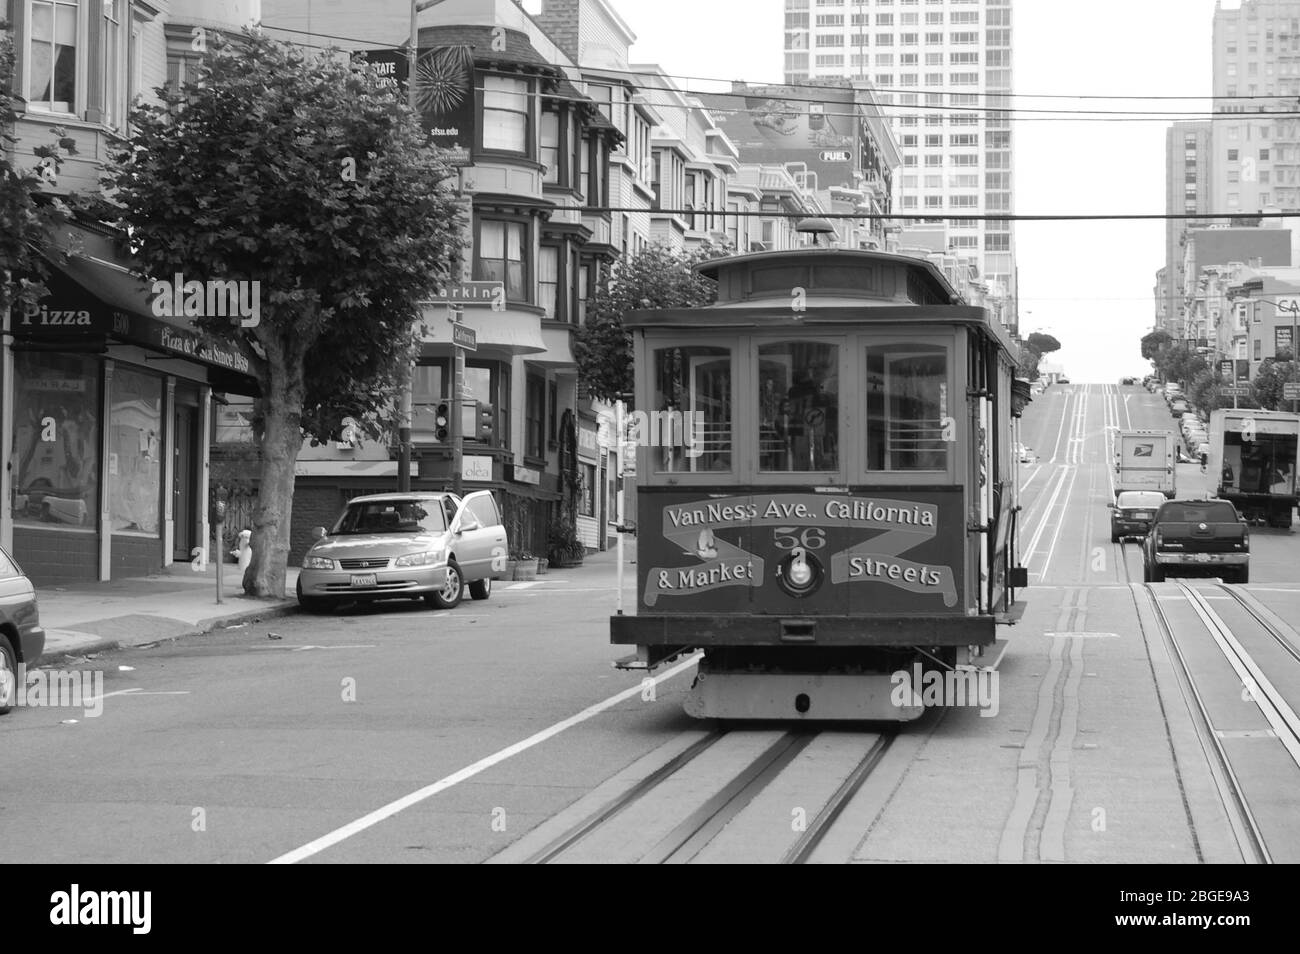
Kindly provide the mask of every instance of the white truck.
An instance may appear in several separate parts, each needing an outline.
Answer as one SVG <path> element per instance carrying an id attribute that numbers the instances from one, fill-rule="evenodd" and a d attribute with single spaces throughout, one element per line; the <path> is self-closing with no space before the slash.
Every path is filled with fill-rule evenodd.
<path id="1" fill-rule="evenodd" d="M 1247 521 L 1266 522 L 1270 526 L 1289 529 L 1292 524 L 1292 511 L 1297 505 L 1296 473 L 1300 463 L 1300 414 L 1285 412 L 1245 409 L 1220 409 L 1211 413 L 1209 436 L 1210 450 L 1208 462 L 1209 474 L 1217 478 L 1217 496 L 1233 503 Z"/>
<path id="2" fill-rule="evenodd" d="M 1173 432 L 1158 430 L 1121 430 L 1115 435 L 1114 488 L 1117 497 L 1120 492 L 1132 490 L 1158 491 L 1171 500 L 1176 495 L 1176 457 L 1178 438 Z"/>

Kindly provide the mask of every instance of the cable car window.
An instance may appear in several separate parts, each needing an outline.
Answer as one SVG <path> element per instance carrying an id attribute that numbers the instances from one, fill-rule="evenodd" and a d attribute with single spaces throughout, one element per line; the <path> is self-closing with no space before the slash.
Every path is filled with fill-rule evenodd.
<path id="1" fill-rule="evenodd" d="M 948 379 L 948 357 L 944 346 L 917 342 L 867 348 L 867 469 L 874 471 L 946 471 L 952 441 Z"/>
<path id="2" fill-rule="evenodd" d="M 839 469 L 838 444 L 838 349 L 836 345 L 812 342 L 777 342 L 760 345 L 759 350 L 758 396 L 759 414 L 759 469 L 764 472 L 834 471 Z"/>
<path id="3" fill-rule="evenodd" d="M 648 427 L 650 433 L 637 436 L 651 447 L 656 471 L 672 473 L 688 472 L 731 471 L 733 467 L 732 422 L 732 352 L 729 348 L 710 346 L 687 346 L 657 349 L 654 353 L 652 407 L 639 427 Z"/>

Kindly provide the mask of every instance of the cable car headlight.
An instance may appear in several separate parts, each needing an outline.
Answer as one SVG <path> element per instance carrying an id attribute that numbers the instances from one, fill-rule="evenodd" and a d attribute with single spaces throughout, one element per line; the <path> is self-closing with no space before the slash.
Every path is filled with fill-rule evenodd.
<path id="1" fill-rule="evenodd" d="M 800 598 L 810 595 L 819 589 L 825 577 L 825 571 L 819 560 L 802 549 L 797 548 L 777 565 L 776 572 L 778 584 L 784 592 L 793 597 Z"/>

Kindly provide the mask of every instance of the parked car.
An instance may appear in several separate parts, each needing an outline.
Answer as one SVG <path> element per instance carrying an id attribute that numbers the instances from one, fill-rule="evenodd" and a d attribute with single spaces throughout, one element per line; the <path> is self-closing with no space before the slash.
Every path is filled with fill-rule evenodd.
<path id="1" fill-rule="evenodd" d="M 1170 409 L 1172 417 L 1179 417 L 1190 409 L 1187 401 L 1181 398 L 1175 398 L 1170 405 Z"/>
<path id="2" fill-rule="evenodd" d="M 38 662 L 45 644 L 45 631 L 40 625 L 36 593 L 32 584 L 6 551 L 0 548 L 0 715 L 8 712 L 14 701 L 20 664 L 30 668 Z"/>
<path id="3" fill-rule="evenodd" d="M 1070 382 L 1069 378 L 1065 376 L 1058 377 L 1058 384 L 1069 384 Z"/>
<path id="4" fill-rule="evenodd" d="M 1015 446 L 1015 452 L 1020 463 L 1038 463 L 1039 457 L 1033 449 L 1018 442 Z"/>
<path id="5" fill-rule="evenodd" d="M 1156 513 L 1166 500 L 1164 493 L 1159 491 L 1122 491 L 1115 502 L 1108 505 L 1112 511 L 1111 518 L 1111 542 L 1120 542 L 1124 537 L 1145 536 Z"/>
<path id="6" fill-rule="evenodd" d="M 1123 377 L 1120 382 L 1121 386 L 1132 386 L 1136 384 L 1136 378 L 1132 377 Z"/>
<path id="7" fill-rule="evenodd" d="M 315 528 L 316 542 L 305 554 L 298 579 L 297 598 L 304 611 L 325 611 L 341 603 L 395 598 L 422 599 L 435 608 L 452 608 L 460 603 L 467 588 L 472 599 L 488 599 L 493 579 L 504 577 L 508 541 L 493 494 L 481 490 L 462 499 L 451 493 L 396 493 L 364 496 L 350 500 L 331 529 Z"/>

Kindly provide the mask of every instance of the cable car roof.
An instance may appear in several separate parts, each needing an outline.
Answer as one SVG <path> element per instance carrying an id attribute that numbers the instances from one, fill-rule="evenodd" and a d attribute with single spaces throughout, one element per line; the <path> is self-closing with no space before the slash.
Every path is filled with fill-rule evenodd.
<path id="1" fill-rule="evenodd" d="M 954 290 L 937 267 L 930 262 L 910 256 L 884 252 L 828 248 L 804 249 L 754 253 L 706 261 L 695 266 L 695 272 L 718 283 L 718 297 L 714 304 L 700 308 L 635 310 L 624 317 L 625 328 L 683 327 L 706 328 L 775 327 L 900 322 L 918 325 L 973 325 L 1014 355 L 1017 350 L 1006 330 L 983 307 L 970 305 Z M 801 309 L 792 308 L 797 293 Z"/>

